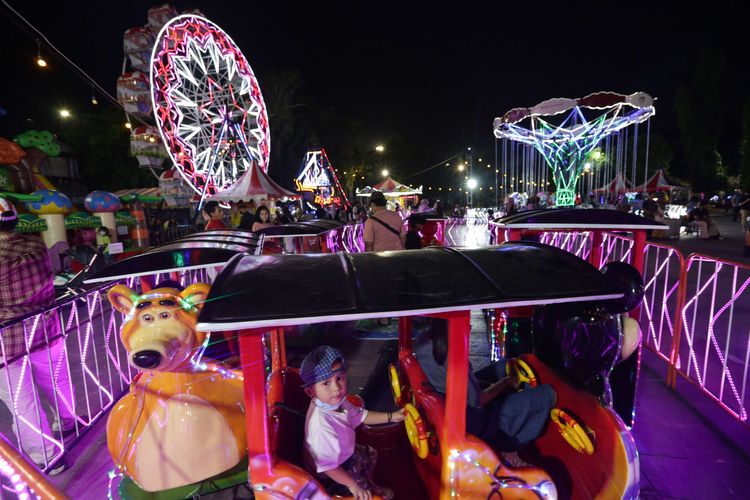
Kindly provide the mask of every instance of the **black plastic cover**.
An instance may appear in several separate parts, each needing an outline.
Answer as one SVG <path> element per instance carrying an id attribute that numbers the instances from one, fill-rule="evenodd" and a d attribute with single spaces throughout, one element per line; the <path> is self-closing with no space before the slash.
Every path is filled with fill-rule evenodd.
<path id="1" fill-rule="evenodd" d="M 634 214 L 621 212 L 616 210 L 598 209 L 555 208 L 557 209 L 541 209 L 524 211 L 492 221 L 490 224 L 509 228 L 565 228 L 586 230 L 587 228 L 596 229 L 622 230 L 643 229 L 666 229 L 667 226 Z"/>
<path id="2" fill-rule="evenodd" d="M 253 254 L 257 252 L 260 239 L 255 233 L 231 231 L 229 235 L 221 235 L 214 232 L 195 233 L 184 238 L 150 249 L 143 253 L 114 263 L 94 273 L 85 279 L 84 283 L 93 283 L 179 270 L 185 268 L 196 269 L 216 266 L 225 264 L 238 254 Z"/>
<path id="3" fill-rule="evenodd" d="M 432 247 L 419 251 L 407 251 L 302 255 L 236 256 L 216 278 L 199 320 L 199 329 L 219 330 L 367 317 L 409 315 L 420 312 L 456 310 L 506 304 L 534 304 L 620 298 L 621 294 L 612 290 L 597 269 L 570 253 L 548 246 L 530 242 L 511 242 L 500 246 L 475 249 Z"/>

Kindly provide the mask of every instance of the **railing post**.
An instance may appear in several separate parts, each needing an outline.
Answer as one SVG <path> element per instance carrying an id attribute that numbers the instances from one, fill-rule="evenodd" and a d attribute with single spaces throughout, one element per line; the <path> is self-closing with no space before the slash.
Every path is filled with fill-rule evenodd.
<path id="1" fill-rule="evenodd" d="M 603 240 L 603 231 L 599 230 L 591 230 L 591 245 L 590 257 L 589 261 L 592 265 L 598 269 L 601 267 L 602 246 Z"/>
<path id="2" fill-rule="evenodd" d="M 679 353 L 681 338 L 683 327 L 683 310 L 686 300 L 687 277 L 692 255 L 687 259 L 682 261 L 681 265 L 676 308 L 675 315 L 673 319 L 674 328 L 674 332 L 670 349 L 670 359 L 667 372 L 666 384 L 670 387 L 674 389 L 676 385 L 677 366 L 679 358 Z"/>

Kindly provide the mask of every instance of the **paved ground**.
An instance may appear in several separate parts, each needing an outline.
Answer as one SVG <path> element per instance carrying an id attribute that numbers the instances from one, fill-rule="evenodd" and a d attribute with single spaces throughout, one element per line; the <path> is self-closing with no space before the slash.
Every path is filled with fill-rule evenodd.
<path id="1" fill-rule="evenodd" d="M 692 253 L 699 253 L 750 265 L 750 257 L 744 255 L 745 241 L 745 236 L 739 221 L 733 223 L 731 214 L 725 215 L 723 210 L 719 211 L 714 210 L 711 216 L 712 220 L 716 223 L 724 239 L 714 240 L 700 240 L 694 235 L 683 235 L 677 240 L 654 240 L 656 242 L 676 247 L 681 251 L 686 258 Z"/>

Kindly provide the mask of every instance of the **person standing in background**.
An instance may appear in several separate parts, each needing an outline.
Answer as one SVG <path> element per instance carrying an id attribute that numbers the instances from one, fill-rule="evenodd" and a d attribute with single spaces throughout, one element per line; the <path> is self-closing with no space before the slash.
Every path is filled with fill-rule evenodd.
<path id="1" fill-rule="evenodd" d="M 387 202 L 383 193 L 375 191 L 370 198 L 370 206 L 374 213 L 365 221 L 363 235 L 366 251 L 376 251 L 399 250 L 404 249 L 404 242 L 406 233 L 403 222 L 399 214 L 387 210 L 386 207 Z"/>
<path id="2" fill-rule="evenodd" d="M 1 330 L 0 348 L 0 363 L 4 364 L 0 389 L 0 398 L 10 410 L 21 418 L 14 418 L 14 430 L 19 439 L 20 448 L 41 468 L 45 468 L 60 449 L 49 438 L 53 436 L 61 441 L 65 434 L 75 430 L 76 418 L 72 410 L 74 406 L 72 388 L 68 375 L 64 336 L 60 336 L 60 325 L 56 312 L 52 311 L 44 316 L 43 321 L 17 323 Z M 54 275 L 46 246 L 40 238 L 14 231 L 18 221 L 16 207 L 0 197 L 0 323 L 52 305 L 55 299 Z M 39 392 L 59 411 L 59 420 L 54 422 L 51 429 L 44 409 L 39 399 Z M 54 475 L 65 469 L 65 461 L 60 461 L 47 472 Z M 61 363 L 62 369 L 53 374 L 53 365 Z"/>
<path id="3" fill-rule="evenodd" d="M 227 229 L 227 228 L 223 221 L 223 214 L 218 202 L 214 201 L 209 201 L 204 208 L 204 214 L 207 219 L 207 223 L 204 229 L 208 230 L 215 229 Z"/>

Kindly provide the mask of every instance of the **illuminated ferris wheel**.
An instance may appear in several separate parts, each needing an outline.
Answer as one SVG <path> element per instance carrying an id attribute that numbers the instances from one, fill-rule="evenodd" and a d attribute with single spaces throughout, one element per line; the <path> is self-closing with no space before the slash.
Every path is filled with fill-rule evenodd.
<path id="1" fill-rule="evenodd" d="M 208 20 L 197 15 L 184 15 L 173 18 L 161 29 L 153 49 L 151 60 L 151 91 L 157 126 L 171 158 L 183 177 L 202 198 L 229 187 L 255 162 L 266 172 L 271 148 L 267 113 L 259 85 L 247 60 L 231 38 L 220 28 Z"/>

